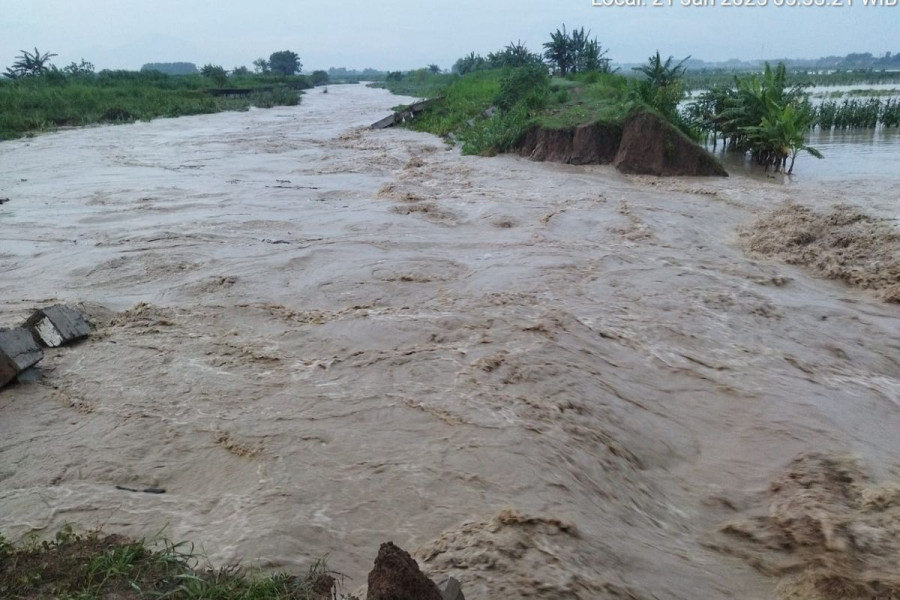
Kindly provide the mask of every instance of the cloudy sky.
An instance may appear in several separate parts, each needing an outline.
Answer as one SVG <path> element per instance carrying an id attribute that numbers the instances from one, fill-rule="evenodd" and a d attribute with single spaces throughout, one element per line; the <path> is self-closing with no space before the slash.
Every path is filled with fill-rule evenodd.
<path id="1" fill-rule="evenodd" d="M 863 0 L 843 0 L 844 7 L 776 7 L 768 0 L 769 6 L 681 6 L 678 0 L 670 7 L 594 7 L 591 0 L 383 0 L 379 2 L 356 0 L 214 0 L 47 0 L 37 3 L 20 0 L 0 0 L 0 69 L 10 64 L 21 49 L 33 48 L 58 53 L 57 66 L 85 57 L 100 68 L 138 68 L 145 62 L 183 61 L 220 64 L 229 69 L 285 48 L 299 52 L 306 71 L 334 66 L 410 69 L 434 62 L 447 69 L 462 54 L 495 50 L 511 40 L 525 40 L 535 51 L 558 25 L 585 26 L 602 41 L 614 62 L 641 62 L 653 52 L 712 60 L 789 57 L 807 58 L 852 52 L 900 52 L 900 6 L 862 6 Z"/>

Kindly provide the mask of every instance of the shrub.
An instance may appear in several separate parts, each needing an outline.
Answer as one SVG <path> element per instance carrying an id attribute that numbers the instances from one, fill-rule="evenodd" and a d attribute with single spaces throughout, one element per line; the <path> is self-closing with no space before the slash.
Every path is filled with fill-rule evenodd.
<path id="1" fill-rule="evenodd" d="M 517 105 L 521 104 L 529 111 L 536 111 L 546 106 L 550 90 L 550 80 L 545 68 L 537 65 L 532 65 L 512 70 L 509 75 L 500 81 L 500 90 L 495 99 L 495 104 L 503 111 L 510 111 Z"/>
<path id="2" fill-rule="evenodd" d="M 524 107 L 518 107 L 511 111 L 498 113 L 489 118 L 476 122 L 472 127 L 465 130 L 459 136 L 462 143 L 462 153 L 470 155 L 492 155 L 508 151 L 514 148 L 525 134 L 530 122 L 530 118 Z"/>

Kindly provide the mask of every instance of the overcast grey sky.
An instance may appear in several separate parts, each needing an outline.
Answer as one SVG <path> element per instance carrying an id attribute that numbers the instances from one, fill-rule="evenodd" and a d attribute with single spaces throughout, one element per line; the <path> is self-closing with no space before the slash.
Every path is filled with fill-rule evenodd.
<path id="1" fill-rule="evenodd" d="M 305 70 L 335 66 L 407 69 L 435 63 L 447 69 L 460 56 L 471 51 L 487 52 L 519 38 L 537 51 L 549 32 L 562 24 L 588 27 L 610 51 L 613 62 L 641 62 L 654 52 L 712 60 L 788 57 L 807 58 L 852 52 L 900 52 L 900 6 L 864 7 L 861 0 L 845 7 L 774 7 L 771 0 L 768 7 L 684 7 L 676 0 L 673 7 L 593 7 L 591 0 L 390 0 L 378 2 L 358 0 L 331 0 L 319 2 L 299 0 L 46 0 L 36 3 L 23 0 L 0 0 L 0 68 L 10 65 L 21 49 L 37 48 L 58 53 L 58 66 L 84 57 L 100 68 L 137 68 L 146 62 L 183 61 L 220 64 L 229 69 L 285 48 L 299 53 Z"/>

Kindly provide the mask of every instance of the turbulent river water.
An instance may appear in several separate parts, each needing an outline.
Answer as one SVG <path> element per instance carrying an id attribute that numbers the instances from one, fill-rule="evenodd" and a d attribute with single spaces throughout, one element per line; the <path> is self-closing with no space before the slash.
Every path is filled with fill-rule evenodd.
<path id="1" fill-rule="evenodd" d="M 435 137 L 410 131 L 362 129 L 403 100 L 359 85 L 307 93 L 301 106 L 67 131 L 0 145 L 0 248 L 0 325 L 16 325 L 32 308 L 60 301 L 84 304 L 98 327 L 88 342 L 46 353 L 44 380 L 0 391 L 0 531 L 13 539 L 33 531 L 47 536 L 66 523 L 129 535 L 193 540 L 215 565 L 234 561 L 295 570 L 326 554 L 352 590 L 362 584 L 380 542 L 391 540 L 416 553 L 428 573 L 452 573 L 463 581 L 466 598 L 773 598 L 780 578 L 754 561 L 722 525 L 767 510 L 771 486 L 797 456 L 855 456 L 875 481 L 900 479 L 900 312 L 896 306 L 793 267 L 746 257 L 737 243 L 736 227 L 787 199 L 810 205 L 852 203 L 871 213 L 896 215 L 896 189 L 862 177 L 787 185 L 766 178 L 666 179 L 624 177 L 610 167 L 538 164 L 514 156 L 464 157 Z M 166 488 L 162 496 L 121 491 L 116 486 Z"/>

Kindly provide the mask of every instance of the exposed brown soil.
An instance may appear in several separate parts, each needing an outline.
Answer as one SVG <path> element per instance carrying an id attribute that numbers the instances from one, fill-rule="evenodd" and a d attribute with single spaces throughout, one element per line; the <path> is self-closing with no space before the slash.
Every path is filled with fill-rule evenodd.
<path id="1" fill-rule="evenodd" d="M 535 161 L 552 162 L 577 165 L 613 163 L 620 172 L 632 174 L 647 174 L 661 176 L 727 176 L 727 172 L 714 157 L 665 121 L 650 112 L 642 112 L 628 119 L 623 128 L 595 123 L 568 129 L 553 129 L 534 126 L 524 136 L 518 147 L 518 153 Z"/>
<path id="2" fill-rule="evenodd" d="M 887 302 L 900 302 L 900 234 L 896 227 L 862 213 L 856 209 L 845 205 L 834 205 L 828 213 L 817 212 L 807 207 L 792 203 L 788 203 L 760 217 L 741 231 L 741 237 L 746 248 L 753 253 L 778 258 L 788 263 L 808 267 L 824 277 L 843 281 L 855 287 L 877 291 L 880 297 Z"/>
<path id="3" fill-rule="evenodd" d="M 814 454 L 797 457 L 770 486 L 767 513 L 727 524 L 720 532 L 726 540 L 719 548 L 742 557 L 765 574 L 782 578 L 778 590 L 780 598 L 787 600 L 853 600 L 888 599 L 900 597 L 900 575 L 895 565 L 900 552 L 900 484 L 874 484 L 855 459 Z"/>
<path id="4" fill-rule="evenodd" d="M 443 600 L 439 587 L 422 573 L 414 559 L 407 552 L 390 542 L 381 545 L 373 568 L 368 577 L 368 585 L 367 600 Z"/>
<path id="5" fill-rule="evenodd" d="M 674 127 L 653 113 L 641 112 L 630 117 L 624 124 L 621 143 L 614 161 L 615 168 L 624 173 L 664 176 L 727 176 L 725 169 L 711 154 L 688 138 Z"/>
<path id="6" fill-rule="evenodd" d="M 612 162 L 616 155 L 621 138 L 621 131 L 617 128 L 600 124 L 590 124 L 571 129 L 551 129 L 540 127 L 533 127 L 525 135 L 519 146 L 519 154 L 537 161 L 580 165 L 589 164 L 607 164 Z"/>

